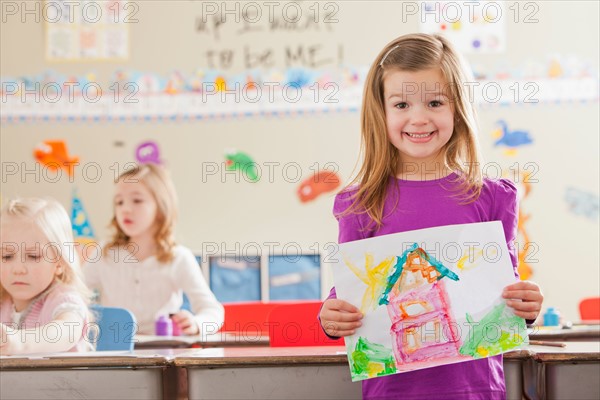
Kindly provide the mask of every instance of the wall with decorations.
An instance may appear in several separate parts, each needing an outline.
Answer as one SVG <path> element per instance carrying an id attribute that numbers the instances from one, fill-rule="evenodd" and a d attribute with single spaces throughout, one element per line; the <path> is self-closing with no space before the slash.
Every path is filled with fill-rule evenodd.
<path id="1" fill-rule="evenodd" d="M 509 176 L 521 189 L 519 244 L 522 275 L 542 284 L 548 306 L 557 306 L 569 319 L 576 320 L 578 299 L 599 294 L 598 221 L 598 4 L 594 2 L 481 2 L 471 9 L 456 2 L 235 2 L 225 7 L 223 2 L 80 2 L 71 7 L 57 1 L 23 3 L 2 4 L 1 111 L 2 197 L 50 195 L 74 210 L 73 219 L 80 239 L 102 240 L 107 237 L 114 177 L 137 161 L 162 163 L 171 170 L 180 199 L 177 240 L 197 252 L 214 288 L 234 288 L 250 298 L 281 299 L 296 285 L 300 297 L 324 296 L 332 282 L 328 264 L 335 255 L 337 224 L 331 213 L 334 195 L 355 173 L 360 150 L 359 115 L 362 82 L 370 62 L 387 42 L 402 34 L 413 32 L 443 32 L 464 52 L 475 73 L 474 97 L 479 107 L 481 145 L 485 158 L 485 171 L 492 177 Z M 246 256 L 245 260 L 230 259 L 234 255 Z M 231 256 L 220 262 L 214 256 Z"/>

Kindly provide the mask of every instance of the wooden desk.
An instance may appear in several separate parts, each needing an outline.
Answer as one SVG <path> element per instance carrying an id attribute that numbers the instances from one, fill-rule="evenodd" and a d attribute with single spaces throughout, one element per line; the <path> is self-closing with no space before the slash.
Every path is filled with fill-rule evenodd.
<path id="1" fill-rule="evenodd" d="M 284 398 L 297 399 L 314 398 L 317 393 L 320 399 L 361 399 L 361 384 L 351 382 L 344 346 L 336 347 L 262 348 L 239 348 L 201 349 L 178 355 L 173 361 L 175 366 L 187 369 L 189 399 L 275 399 Z M 598 378 L 600 371 L 600 359 L 598 351 L 599 342 L 576 342 L 567 344 L 565 348 L 538 346 L 531 346 L 504 354 L 504 367 L 508 399 L 536 398 L 563 399 L 583 399 L 600 398 Z"/>
<path id="2" fill-rule="evenodd" d="M 260 333 L 246 332 L 248 333 L 222 332 L 218 332 L 210 335 L 192 336 L 163 336 L 137 335 L 135 338 L 135 349 L 153 349 L 176 348 L 185 348 L 198 347 L 203 348 L 226 347 L 244 347 L 249 346 L 254 347 L 265 346 L 269 346 L 269 337 Z"/>
<path id="3" fill-rule="evenodd" d="M 508 352 L 503 355 L 503 366 L 505 378 L 507 400 L 522 400 L 524 392 L 528 394 L 530 398 L 534 399 L 537 389 L 535 380 L 527 379 L 528 376 L 535 375 L 527 371 L 535 371 L 535 363 L 533 360 L 533 352 L 526 348 Z"/>
<path id="4" fill-rule="evenodd" d="M 5 399 L 158 399 L 175 390 L 163 384 L 169 366 L 170 350 L 162 354 L 138 352 L 134 354 L 125 352 L 81 353 L 62 353 L 40 356 L 0 358 L 0 398 Z"/>
<path id="5" fill-rule="evenodd" d="M 187 369 L 189 399 L 278 399 L 282 398 L 297 399 L 313 398 L 316 396 L 320 399 L 362 399 L 362 387 L 360 382 L 352 383 L 344 346 L 334 347 L 260 348 L 241 348 L 201 349 L 185 354 L 181 354 L 173 360 L 176 366 Z M 536 388 L 535 383 L 523 382 L 523 366 L 533 362 L 531 350 L 525 349 L 505 354 L 505 371 L 508 399 L 521 399 L 527 384 L 530 392 L 535 393 Z"/>
<path id="6" fill-rule="evenodd" d="M 529 346 L 534 353 L 534 359 L 538 364 L 538 382 L 537 382 L 539 398 L 556 399 L 600 399 L 600 341 L 592 342 L 566 342 L 566 347 L 562 348 L 539 346 Z"/>
<path id="7" fill-rule="evenodd" d="M 263 347 L 255 348 L 225 348 L 201 349 L 180 355 L 174 361 L 175 366 L 187 369 L 189 399 L 306 399 L 310 398 L 329 399 L 362 399 L 361 382 L 352 383 L 344 347 L 302 347 L 280 348 Z"/>
<path id="8" fill-rule="evenodd" d="M 189 399 L 303 399 L 316 397 L 326 399 L 361 399 L 361 382 L 352 383 L 344 347 L 304 347 L 278 348 L 245 346 L 240 348 L 170 349 L 164 350 L 137 350 L 131 353 L 121 352 L 85 353 L 81 354 L 65 353 L 36 357 L 0 358 L 0 398 L 5 399 L 160 399 L 174 399 L 179 394 L 189 392 Z M 530 398 L 566 399 L 581 399 L 600 398 L 600 342 L 570 342 L 565 348 L 540 346 L 532 346 L 504 354 L 504 363 L 508 399 L 522 399 L 524 393 Z"/>
<path id="9" fill-rule="evenodd" d="M 532 328 L 532 330 L 529 334 L 529 339 L 534 340 L 570 341 L 600 341 L 600 325 L 574 325 L 571 329 L 537 327 Z"/>

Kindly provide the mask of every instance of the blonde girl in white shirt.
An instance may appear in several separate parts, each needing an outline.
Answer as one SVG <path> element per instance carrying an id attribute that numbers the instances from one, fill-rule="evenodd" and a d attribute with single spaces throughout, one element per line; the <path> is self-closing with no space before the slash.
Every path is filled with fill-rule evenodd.
<path id="1" fill-rule="evenodd" d="M 138 324 L 138 334 L 154 334 L 155 320 L 162 315 L 172 315 L 172 320 L 185 335 L 216 332 L 223 324 L 224 310 L 211 291 L 204 278 L 194 256 L 190 250 L 174 243 L 173 232 L 176 215 L 176 193 L 172 181 L 164 168 L 153 164 L 144 164 L 120 175 L 116 183 L 114 199 L 114 214 L 111 224 L 116 231 L 111 241 L 104 245 L 102 254 L 89 256 L 83 270 L 89 287 L 99 292 L 99 303 L 104 306 L 128 308 L 135 316 Z M 195 314 L 181 309 L 183 302 L 183 292 L 187 295 Z"/>

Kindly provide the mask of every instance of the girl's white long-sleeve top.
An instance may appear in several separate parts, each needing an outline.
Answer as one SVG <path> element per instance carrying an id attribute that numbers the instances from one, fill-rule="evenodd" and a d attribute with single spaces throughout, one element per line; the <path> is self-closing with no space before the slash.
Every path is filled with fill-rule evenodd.
<path id="1" fill-rule="evenodd" d="M 131 311 L 137 319 L 138 333 L 150 335 L 155 334 L 155 321 L 160 316 L 179 312 L 183 303 L 183 292 L 188 297 L 201 333 L 215 332 L 223 325 L 224 309 L 210 289 L 192 252 L 187 247 L 177 246 L 174 249 L 174 260 L 169 263 L 160 263 L 155 256 L 151 256 L 140 262 L 124 247 L 111 249 L 105 257 L 100 254 L 92 255 L 83 268 L 86 282 L 91 289 L 96 289 L 99 293 L 99 303 L 104 306 L 125 308 Z"/>

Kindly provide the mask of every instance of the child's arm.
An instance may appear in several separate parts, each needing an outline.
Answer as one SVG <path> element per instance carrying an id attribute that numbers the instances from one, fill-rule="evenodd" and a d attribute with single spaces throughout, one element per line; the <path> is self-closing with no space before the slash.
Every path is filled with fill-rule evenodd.
<path id="1" fill-rule="evenodd" d="M 195 313 L 194 315 L 184 310 L 182 310 L 175 314 L 173 318 L 174 322 L 178 322 L 184 334 L 212 333 L 218 331 L 221 327 L 224 321 L 224 308 L 218 301 L 210 289 L 202 274 L 201 270 L 194 256 L 190 250 L 182 247 L 181 252 L 178 256 L 174 268 L 176 283 L 189 298 L 192 309 Z M 191 324 L 186 328 L 188 323 Z"/>
<path id="2" fill-rule="evenodd" d="M 84 321 L 79 313 L 68 311 L 59 315 L 53 320 L 47 324 L 35 328 L 27 329 L 16 329 L 4 324 L 0 324 L 0 351 L 2 355 L 68 351 L 78 343 L 82 336 L 84 328 Z"/>
<path id="3" fill-rule="evenodd" d="M 322 328 L 328 336 L 335 337 L 341 337 L 351 335 L 355 333 L 355 329 L 361 326 L 362 324 L 361 320 L 363 316 L 359 309 L 347 302 L 346 301 L 334 298 L 329 298 L 324 302 L 319 315 Z"/>
<path id="4" fill-rule="evenodd" d="M 505 286 L 502 297 L 506 299 L 506 304 L 513 309 L 516 315 L 529 321 L 533 322 L 538 317 L 542 307 L 543 295 L 540 288 L 536 283 L 529 281 L 522 281 L 506 286 Z"/>

